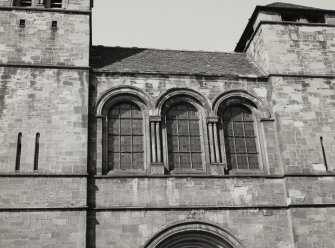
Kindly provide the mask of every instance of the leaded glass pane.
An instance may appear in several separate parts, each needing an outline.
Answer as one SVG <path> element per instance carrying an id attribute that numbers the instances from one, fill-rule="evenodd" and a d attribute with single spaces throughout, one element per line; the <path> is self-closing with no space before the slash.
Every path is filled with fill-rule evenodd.
<path id="1" fill-rule="evenodd" d="M 133 152 L 143 152 L 143 137 L 141 136 L 135 136 L 131 137 L 133 138 Z"/>
<path id="2" fill-rule="evenodd" d="M 132 154 L 130 153 L 121 153 L 121 160 L 120 169 L 123 170 L 132 169 Z"/>
<path id="3" fill-rule="evenodd" d="M 181 135 L 189 135 L 189 121 L 187 120 L 179 120 L 178 123 L 178 134 Z"/>
<path id="4" fill-rule="evenodd" d="M 112 135 L 110 136 L 109 137 L 109 142 L 108 147 L 110 152 L 119 152 L 120 150 L 120 138 L 121 137 Z"/>
<path id="5" fill-rule="evenodd" d="M 199 120 L 191 120 L 190 122 L 189 120 L 190 130 L 190 134 L 193 135 L 199 135 L 200 132 L 199 127 Z"/>
<path id="6" fill-rule="evenodd" d="M 108 155 L 108 165 L 110 169 L 112 169 L 119 168 L 120 156 L 120 154 L 118 153 L 114 153 L 110 152 Z"/>
<path id="7" fill-rule="evenodd" d="M 133 163 L 133 169 L 143 169 L 143 162 L 144 164 L 143 157 L 143 153 L 133 153 L 132 156 L 133 154 L 133 159 L 132 157 Z"/>
<path id="8" fill-rule="evenodd" d="M 255 138 L 246 138 L 245 141 L 246 139 L 246 144 L 248 152 L 249 153 L 257 153 L 257 146 Z"/>
<path id="9" fill-rule="evenodd" d="M 244 136 L 243 123 L 244 122 L 234 122 L 233 125 L 234 134 L 232 135 L 237 136 L 242 136 L 242 137 Z"/>
<path id="10" fill-rule="evenodd" d="M 133 135 L 143 135 L 143 120 L 141 119 L 133 119 L 132 122 L 132 131 Z"/>
<path id="11" fill-rule="evenodd" d="M 256 154 L 248 154 L 249 168 L 252 169 L 257 169 L 259 168 L 258 161 L 258 155 Z"/>
<path id="12" fill-rule="evenodd" d="M 235 139 L 235 143 L 236 153 L 246 153 L 247 151 L 245 143 L 245 139 L 242 137 L 243 138 L 239 137 L 236 137 Z"/>
<path id="13" fill-rule="evenodd" d="M 127 119 L 123 118 L 122 120 L 121 118 L 121 126 L 120 124 L 121 135 L 127 135 L 131 134 L 132 130 L 132 119 L 128 118 Z"/>
<path id="14" fill-rule="evenodd" d="M 116 119 L 110 119 L 109 124 L 109 134 L 116 134 L 116 135 L 120 134 L 120 120 Z"/>
<path id="15" fill-rule="evenodd" d="M 247 156 L 246 154 L 236 154 L 238 169 L 248 169 L 248 165 Z"/>
<path id="16" fill-rule="evenodd" d="M 193 151 L 200 152 L 201 152 L 201 144 L 200 140 L 198 136 L 192 136 L 194 137 L 190 137 L 191 150 Z"/>
<path id="17" fill-rule="evenodd" d="M 254 123 L 249 121 L 248 122 L 244 122 L 244 126 L 245 136 L 248 137 L 254 137 L 255 135 L 254 127 Z"/>
<path id="18" fill-rule="evenodd" d="M 191 160 L 190 153 L 180 153 L 180 168 L 183 169 L 190 169 L 191 167 Z"/>
<path id="19" fill-rule="evenodd" d="M 201 153 L 192 153 L 192 160 L 193 168 L 198 169 L 202 169 L 202 160 Z"/>
<path id="20" fill-rule="evenodd" d="M 190 151 L 191 150 L 190 145 L 189 136 L 180 136 L 179 139 L 180 145 L 179 150 L 183 152 L 188 151 Z"/>

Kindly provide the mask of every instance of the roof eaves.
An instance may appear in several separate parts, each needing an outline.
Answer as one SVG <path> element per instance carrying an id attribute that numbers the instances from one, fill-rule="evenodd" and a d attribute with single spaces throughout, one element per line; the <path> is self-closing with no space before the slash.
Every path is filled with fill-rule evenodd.
<path id="1" fill-rule="evenodd" d="M 258 75 L 254 74 L 229 74 L 221 73 L 223 74 L 215 73 L 192 73 L 172 72 L 159 72 L 139 71 L 134 71 L 136 70 L 130 71 L 118 71 L 112 70 L 94 69 L 93 67 L 92 71 L 96 73 L 103 74 L 127 75 L 133 75 L 137 74 L 148 75 L 162 75 L 167 76 L 165 75 L 176 76 L 192 76 L 215 77 L 236 78 L 258 79 L 267 79 L 268 77 L 267 75 L 263 74 Z"/>

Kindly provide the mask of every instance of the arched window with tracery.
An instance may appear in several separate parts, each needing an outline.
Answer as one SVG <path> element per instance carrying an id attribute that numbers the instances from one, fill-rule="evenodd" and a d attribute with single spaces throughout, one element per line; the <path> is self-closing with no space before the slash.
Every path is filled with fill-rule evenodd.
<path id="1" fill-rule="evenodd" d="M 224 134 L 224 141 L 226 153 L 227 164 L 228 170 L 256 170 L 260 169 L 259 160 L 256 132 L 255 125 L 255 119 L 251 110 L 245 106 L 236 104 L 228 106 L 224 109 L 221 115 L 222 126 Z"/>
<path id="2" fill-rule="evenodd" d="M 111 107 L 108 113 L 108 160 L 108 170 L 144 170 L 144 143 L 143 114 L 140 108 L 132 102 L 125 102 L 123 103 L 119 103 Z"/>
<path id="3" fill-rule="evenodd" d="M 168 150 L 169 170 L 203 170 L 202 159 L 201 132 L 200 131 L 200 118 L 197 109 L 188 103 L 178 103 L 173 105 L 168 110 L 166 114 L 166 124 L 167 136 Z"/>

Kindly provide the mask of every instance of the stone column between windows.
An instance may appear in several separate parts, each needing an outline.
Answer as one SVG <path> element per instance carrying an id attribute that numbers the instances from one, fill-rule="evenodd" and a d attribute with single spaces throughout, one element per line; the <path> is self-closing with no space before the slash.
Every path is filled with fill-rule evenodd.
<path id="1" fill-rule="evenodd" d="M 102 174 L 103 154 L 103 118 L 104 117 L 100 116 L 96 118 L 97 122 L 97 126 L 96 145 L 96 167 L 97 171 L 96 173 L 100 175 Z"/>
<path id="2" fill-rule="evenodd" d="M 224 174 L 225 172 L 225 168 L 224 164 L 222 160 L 222 150 L 220 146 L 220 136 L 218 128 L 218 117 L 209 117 L 207 120 L 208 140 L 209 145 L 210 161 L 210 170 L 211 174 L 215 175 Z"/>
<path id="3" fill-rule="evenodd" d="M 150 119 L 150 130 L 151 158 L 151 162 L 150 166 L 151 174 L 164 174 L 165 171 L 162 157 L 162 140 L 161 133 L 162 135 L 161 126 L 161 116 L 150 116 L 149 121 Z"/>

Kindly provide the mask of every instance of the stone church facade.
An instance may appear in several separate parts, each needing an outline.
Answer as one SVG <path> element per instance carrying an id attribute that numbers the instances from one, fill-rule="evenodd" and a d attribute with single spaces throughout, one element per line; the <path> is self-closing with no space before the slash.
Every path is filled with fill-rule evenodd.
<path id="1" fill-rule="evenodd" d="M 0 247 L 12 248 L 29 247 L 152 248 L 185 247 L 232 248 L 335 248 L 335 11 L 278 3 L 256 7 L 233 53 L 183 51 L 91 46 L 91 12 L 93 0 L 0 0 Z"/>

